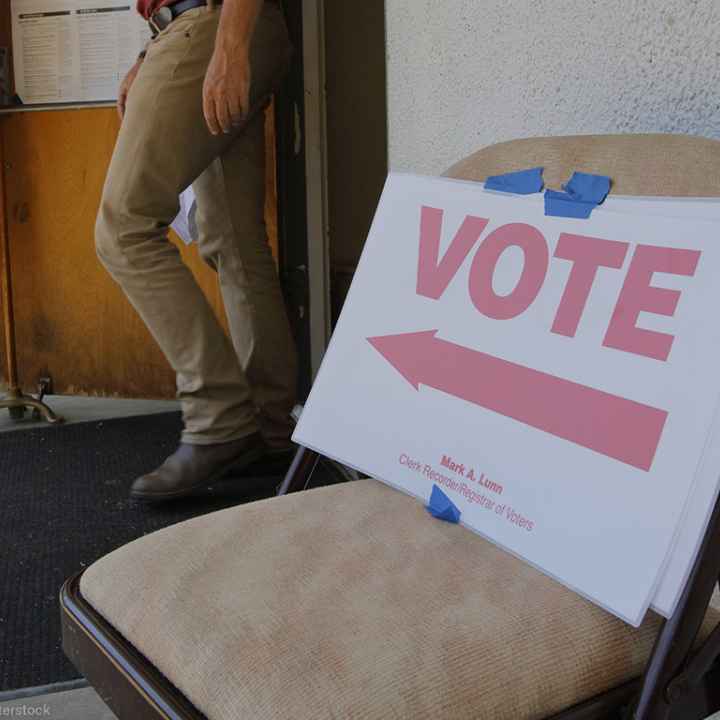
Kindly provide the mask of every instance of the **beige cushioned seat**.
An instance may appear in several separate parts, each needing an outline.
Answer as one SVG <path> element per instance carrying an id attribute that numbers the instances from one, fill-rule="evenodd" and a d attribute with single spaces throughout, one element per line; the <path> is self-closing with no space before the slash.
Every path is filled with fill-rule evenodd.
<path id="1" fill-rule="evenodd" d="M 124 546 L 90 567 L 80 581 L 82 595 L 211 720 L 250 719 L 322 720 L 331 718 L 436 720 L 440 718 L 511 720 L 543 718 L 641 674 L 660 622 L 652 613 L 638 631 L 460 526 L 433 519 L 420 502 L 371 479 L 299 493 L 221 511 L 172 526 Z"/>

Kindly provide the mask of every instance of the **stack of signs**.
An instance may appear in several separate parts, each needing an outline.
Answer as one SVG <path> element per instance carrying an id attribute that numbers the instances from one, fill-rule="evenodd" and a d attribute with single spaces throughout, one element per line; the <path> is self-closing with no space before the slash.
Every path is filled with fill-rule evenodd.
<path id="1" fill-rule="evenodd" d="M 350 293 L 293 439 L 427 502 L 435 485 L 461 510 L 461 523 L 634 625 L 639 625 L 649 606 L 668 617 L 684 585 L 717 494 L 720 471 L 720 323 L 716 320 L 720 301 L 720 205 L 711 201 L 611 198 L 588 219 L 545 217 L 541 195 L 525 198 L 490 192 L 477 183 L 395 174 L 388 178 Z"/>

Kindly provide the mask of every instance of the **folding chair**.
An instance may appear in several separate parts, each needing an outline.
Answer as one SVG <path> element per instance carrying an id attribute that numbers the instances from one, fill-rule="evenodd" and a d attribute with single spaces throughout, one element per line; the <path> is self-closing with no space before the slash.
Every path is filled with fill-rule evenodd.
<path id="1" fill-rule="evenodd" d="M 228 509 L 172 526 L 122 547 L 67 581 L 61 593 L 64 650 L 120 719 L 171 718 L 319 720 L 323 718 L 408 719 L 583 720 L 626 717 L 641 720 L 699 720 L 720 707 L 716 658 L 720 652 L 720 614 L 708 605 L 720 573 L 720 505 L 715 508 L 700 553 L 675 615 L 668 622 L 650 613 L 641 627 L 634 629 L 466 529 L 431 519 L 418 501 L 373 480 L 357 480 Z M 516 141 L 487 148 L 450 169 L 449 176 L 471 179 L 542 164 L 547 182 L 557 187 L 574 169 L 611 175 L 617 194 L 720 196 L 720 142 L 687 137 L 640 135 L 551 138 Z M 283 493 L 305 485 L 318 456 L 301 449 L 283 485 Z"/>

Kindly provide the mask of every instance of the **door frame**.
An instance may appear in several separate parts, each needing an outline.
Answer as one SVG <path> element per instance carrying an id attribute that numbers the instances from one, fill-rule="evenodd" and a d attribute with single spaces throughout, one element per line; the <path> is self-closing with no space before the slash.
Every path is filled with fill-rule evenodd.
<path id="1" fill-rule="evenodd" d="M 278 232 L 280 271 L 299 356 L 299 396 L 305 398 L 320 366 L 330 336 L 331 326 L 329 237 L 327 204 L 325 68 L 324 25 L 324 0 L 283 0 L 290 35 L 295 48 L 294 62 L 281 91 L 276 98 L 276 119 L 278 175 Z"/>
<path id="2" fill-rule="evenodd" d="M 305 109 L 305 158 L 307 185 L 306 191 L 308 246 L 308 271 L 310 320 L 310 347 L 313 378 L 319 369 L 331 332 L 330 275 L 330 258 L 327 191 L 327 155 L 325 69 L 324 0 L 303 0 L 303 10 Z"/>

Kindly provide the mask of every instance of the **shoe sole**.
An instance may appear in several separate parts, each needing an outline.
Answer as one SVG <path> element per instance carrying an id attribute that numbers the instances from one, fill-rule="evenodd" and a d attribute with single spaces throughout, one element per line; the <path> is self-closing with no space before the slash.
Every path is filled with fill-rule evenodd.
<path id="1" fill-rule="evenodd" d="M 243 469 L 263 456 L 265 451 L 262 447 L 252 451 L 248 451 L 247 455 L 241 460 L 236 459 L 223 466 L 210 477 L 202 482 L 183 489 L 169 492 L 159 493 L 147 493 L 130 490 L 130 498 L 141 500 L 148 502 L 156 502 L 180 498 L 190 496 L 195 494 L 201 490 L 207 489 L 222 479 L 225 474 L 234 469 Z"/>

